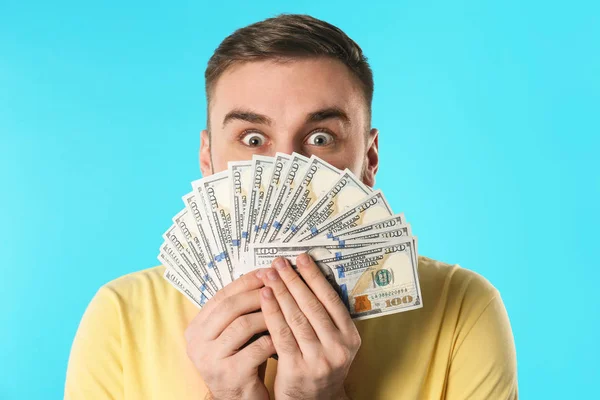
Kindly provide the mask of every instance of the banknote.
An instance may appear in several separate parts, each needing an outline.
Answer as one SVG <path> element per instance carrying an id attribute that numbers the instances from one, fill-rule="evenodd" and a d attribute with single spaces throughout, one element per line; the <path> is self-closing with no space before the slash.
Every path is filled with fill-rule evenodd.
<path id="1" fill-rule="evenodd" d="M 165 269 L 163 276 L 175 289 L 198 307 L 202 307 L 205 302 L 238 277 L 257 268 L 271 266 L 276 257 L 286 257 L 295 269 L 298 254 L 306 253 L 311 255 L 329 282 L 341 297 L 354 318 L 359 319 L 385 315 L 420 307 L 422 303 L 417 274 L 417 240 L 403 214 L 394 214 L 381 190 L 371 190 L 347 169 L 342 171 L 313 155 L 309 158 L 297 153 L 277 153 L 274 157 L 254 155 L 252 160 L 228 162 L 228 169 L 192 182 L 192 192 L 182 197 L 185 207 L 173 217 L 172 224 L 163 235 L 164 241 L 160 248 L 158 258 Z"/>
<path id="2" fill-rule="evenodd" d="M 166 268 L 163 277 L 167 280 L 189 300 L 193 303 L 200 308 L 208 301 L 208 298 L 203 294 L 199 292 L 195 293 L 188 288 L 184 283 L 181 278 L 183 278 L 177 272 L 169 268 Z M 161 261 L 167 263 L 169 261 Z"/>
<path id="3" fill-rule="evenodd" d="M 299 184 L 289 196 L 286 202 L 283 206 L 283 210 L 279 219 L 272 222 L 275 229 L 268 239 L 269 242 L 273 242 L 279 237 L 283 237 L 287 232 L 295 221 L 321 196 L 327 191 L 340 176 L 341 171 L 317 157 L 313 155 L 310 159 L 305 172 Z"/>
<path id="4" fill-rule="evenodd" d="M 210 230 L 210 226 L 207 221 L 208 217 L 205 212 L 200 196 L 195 191 L 183 196 L 183 200 L 191 216 L 193 216 L 201 240 L 210 255 L 208 262 L 212 261 L 213 270 L 217 278 L 216 284 L 221 288 L 232 281 L 224 258 L 219 255 L 218 248 L 214 236 Z"/>
<path id="5" fill-rule="evenodd" d="M 389 216 L 393 214 L 392 210 L 385 198 L 381 190 L 376 190 L 357 203 L 346 210 L 336 217 L 313 227 L 306 233 L 297 240 L 303 241 L 318 237 L 330 235 L 335 235 L 335 232 L 344 230 L 352 227 L 369 223 Z"/>
<path id="6" fill-rule="evenodd" d="M 247 211 L 244 217 L 244 223 L 243 227 L 240 254 L 248 251 L 248 245 L 253 242 L 252 237 L 254 233 L 254 227 L 256 223 L 259 209 L 264 199 L 265 193 L 269 184 L 269 180 L 273 168 L 274 162 L 273 157 L 254 155 L 252 161 L 252 184 L 248 202 Z"/>
<path id="7" fill-rule="evenodd" d="M 339 178 L 328 191 L 316 200 L 297 221 L 292 224 L 289 230 L 282 240 L 282 242 L 291 242 L 296 236 L 301 237 L 314 227 L 321 225 L 326 221 L 336 216 L 368 195 L 372 190 L 361 182 L 348 168 L 342 172 Z"/>
<path id="8" fill-rule="evenodd" d="M 284 257 L 289 261 L 292 266 L 296 266 L 296 257 L 302 253 L 305 253 L 316 247 L 327 250 L 331 252 L 341 251 L 343 249 L 350 249 L 359 248 L 381 243 L 381 240 L 366 240 L 361 242 L 347 243 L 334 242 L 326 239 L 323 239 L 314 241 L 290 244 L 291 243 L 260 243 L 249 245 L 249 251 L 246 256 L 246 268 L 243 273 L 247 273 L 254 269 L 271 266 L 274 260 L 279 257 Z"/>
<path id="9" fill-rule="evenodd" d="M 207 283 L 205 277 L 201 275 L 201 273 L 198 268 L 182 248 L 181 243 L 174 233 L 169 230 L 163 234 L 163 238 L 165 238 L 165 242 L 163 242 L 159 255 L 159 259 L 161 259 L 161 254 L 166 255 L 171 262 L 171 267 L 184 277 L 186 281 L 201 292 L 206 292 L 209 296 L 213 296 L 215 292 Z"/>
<path id="10" fill-rule="evenodd" d="M 337 241 L 341 244 L 359 243 L 366 240 L 380 240 L 385 241 L 396 237 L 405 236 L 412 236 L 410 224 L 402 224 L 389 228 L 374 230 L 369 231 L 343 237 Z"/>
<path id="11" fill-rule="evenodd" d="M 173 217 L 173 222 L 179 229 L 186 241 L 202 274 L 209 277 L 207 281 L 208 285 L 216 292 L 220 288 L 217 284 L 219 280 L 215 270 L 215 266 L 207 240 L 202 238 L 202 236 L 199 232 L 193 216 L 187 208 L 185 208 Z"/>
<path id="12" fill-rule="evenodd" d="M 193 182 L 192 186 L 204 200 L 205 212 L 206 210 L 208 224 L 217 244 L 218 249 L 220 256 L 224 258 L 226 264 L 232 280 L 234 279 L 234 268 L 231 255 L 233 251 L 232 247 L 231 218 L 230 208 L 231 204 L 229 185 L 229 171 L 226 170 L 201 179 Z"/>
<path id="13" fill-rule="evenodd" d="M 253 243 L 260 242 L 260 235 L 259 233 L 265 221 L 265 216 L 269 213 L 273 206 L 276 194 L 282 183 L 284 177 L 283 173 L 292 156 L 288 154 L 277 152 L 273 163 L 273 167 L 268 186 L 258 212 L 258 216 L 254 228 L 254 232 L 252 238 Z"/>
<path id="14" fill-rule="evenodd" d="M 191 273 L 187 267 L 181 263 L 179 257 L 169 245 L 167 242 L 162 242 L 161 249 L 157 258 L 165 267 L 177 272 L 183 285 L 191 292 L 197 294 L 202 293 L 201 288 L 197 287 L 192 280 Z M 172 257 L 169 253 L 174 255 Z M 208 296 L 212 296 L 209 293 Z"/>
<path id="15" fill-rule="evenodd" d="M 344 230 L 338 230 L 327 235 L 328 238 L 335 240 L 339 240 L 339 239 L 375 230 L 385 229 L 394 227 L 398 225 L 406 224 L 404 213 L 399 213 L 373 222 L 348 228 Z"/>
<path id="16" fill-rule="evenodd" d="M 326 273 L 331 283 L 331 275 L 337 284 L 335 288 L 341 296 L 353 319 L 365 319 L 419 308 L 423 306 L 418 276 L 415 237 L 397 237 L 381 244 L 355 249 L 344 250 L 326 255 L 327 251 L 315 249 L 315 253 L 321 253 L 313 257 L 323 271 L 329 269 Z"/>
<path id="17" fill-rule="evenodd" d="M 297 153 L 292 153 L 292 156 L 283 172 L 280 186 L 275 194 L 273 203 L 266 212 L 259 234 L 259 242 L 264 243 L 274 232 L 273 222 L 279 218 L 283 210 L 283 206 L 290 195 L 294 191 L 304 174 L 304 173 L 310 159 Z"/>
<path id="18" fill-rule="evenodd" d="M 210 278 L 209 274 L 204 274 L 195 259 L 189 245 L 176 225 L 174 224 L 162 235 L 166 242 L 167 247 L 163 247 L 166 253 L 170 255 L 172 259 L 176 260 L 181 269 L 185 269 L 190 272 L 187 275 L 192 281 L 196 287 L 203 291 L 208 291 L 212 296 L 215 292 L 209 284 Z M 180 262 L 177 258 L 181 260 Z"/>
<path id="19" fill-rule="evenodd" d="M 232 246 L 233 252 L 232 256 L 237 265 L 240 256 L 240 248 L 244 221 L 247 205 L 248 197 L 251 189 L 252 181 L 251 170 L 252 172 L 252 161 L 236 161 L 227 163 L 230 176 L 230 189 L 232 217 L 231 219 L 232 227 Z"/>

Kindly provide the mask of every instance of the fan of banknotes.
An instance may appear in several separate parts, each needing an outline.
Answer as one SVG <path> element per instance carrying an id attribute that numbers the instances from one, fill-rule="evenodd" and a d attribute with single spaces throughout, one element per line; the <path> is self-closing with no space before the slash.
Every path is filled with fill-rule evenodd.
<path id="1" fill-rule="evenodd" d="M 286 257 L 294 267 L 296 256 L 304 252 L 309 253 L 339 294 L 354 319 L 370 318 L 423 307 L 417 272 L 417 242 L 403 214 L 394 214 L 382 192 L 366 186 L 349 170 L 340 170 L 315 156 L 309 158 L 296 153 L 289 154 L 277 153 L 275 157 L 255 155 L 252 160 L 230 162 L 227 170 L 192 182 L 192 191 L 183 197 L 185 207 L 173 219 L 173 223 L 164 235 L 158 259 L 166 267 L 164 277 L 178 290 L 197 306 L 202 307 L 218 290 L 242 275 L 258 268 L 270 266 L 276 257 Z"/>

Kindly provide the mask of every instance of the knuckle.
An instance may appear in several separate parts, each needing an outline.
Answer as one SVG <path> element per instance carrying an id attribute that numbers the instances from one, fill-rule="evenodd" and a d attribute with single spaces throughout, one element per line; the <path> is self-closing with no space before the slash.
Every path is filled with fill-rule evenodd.
<path id="1" fill-rule="evenodd" d="M 333 370 L 331 366 L 326 360 L 322 360 L 322 361 L 315 364 L 313 374 L 317 380 L 325 380 L 332 374 Z"/>
<path id="2" fill-rule="evenodd" d="M 203 358 L 202 350 L 202 346 L 200 346 L 197 339 L 196 340 L 192 340 L 187 344 L 186 349 L 186 353 L 188 357 L 192 360 L 195 360 Z"/>
<path id="3" fill-rule="evenodd" d="M 297 284 L 300 279 L 300 275 L 298 273 L 294 272 L 295 273 L 290 273 L 290 277 L 286 279 L 288 285 L 291 284 Z"/>
<path id="4" fill-rule="evenodd" d="M 271 339 L 269 335 L 263 335 L 256 340 L 253 345 L 248 347 L 249 352 L 249 356 L 254 359 L 262 359 L 267 351 L 274 351 L 273 345 Z"/>
<path id="5" fill-rule="evenodd" d="M 272 316 L 277 314 L 280 313 L 280 309 L 279 305 L 277 301 L 271 301 L 269 306 L 265 307 L 261 306 L 262 313 L 266 316 Z"/>
<path id="6" fill-rule="evenodd" d="M 360 348 L 362 344 L 362 340 L 360 335 L 358 331 L 354 330 L 350 335 L 349 333 L 349 343 L 352 349 L 356 350 L 356 351 Z"/>
<path id="7" fill-rule="evenodd" d="M 250 279 L 254 277 L 254 274 L 245 274 L 240 277 L 240 279 L 241 283 L 245 290 L 252 286 L 250 280 Z"/>
<path id="8" fill-rule="evenodd" d="M 224 309 L 231 309 L 234 305 L 235 302 L 234 301 L 232 297 L 227 297 L 223 299 L 220 302 L 219 308 L 223 310 Z"/>
<path id="9" fill-rule="evenodd" d="M 189 343 L 186 346 L 186 352 L 187 356 L 191 359 L 193 359 L 195 354 L 192 343 L 187 342 Z"/>
<path id="10" fill-rule="evenodd" d="M 295 312 L 290 316 L 289 321 L 290 325 L 297 327 L 302 327 L 306 325 L 308 321 L 307 320 L 304 314 L 299 310 Z"/>
<path id="11" fill-rule="evenodd" d="M 307 303 L 307 309 L 312 313 L 320 313 L 323 311 L 323 307 L 321 303 L 316 297 L 312 297 Z"/>
<path id="12" fill-rule="evenodd" d="M 284 284 L 280 285 L 277 286 L 279 287 L 272 287 L 273 292 L 274 291 L 276 299 L 277 298 L 281 298 L 285 296 L 286 296 L 287 293 L 289 293 L 286 285 Z"/>
<path id="13" fill-rule="evenodd" d="M 277 334 L 282 340 L 287 341 L 294 338 L 293 333 L 290 327 L 286 324 L 287 325 L 283 325 L 277 329 Z"/>
<path id="14" fill-rule="evenodd" d="M 252 327 L 250 316 L 246 315 L 242 315 L 236 319 L 235 328 L 237 331 L 242 332 L 250 330 Z"/>
<path id="15" fill-rule="evenodd" d="M 184 332 L 184 337 L 186 341 L 187 345 L 188 344 L 192 343 L 195 339 L 202 337 L 202 330 L 199 329 L 200 324 L 195 324 L 191 323 L 193 324 L 188 325 Z"/>
<path id="16" fill-rule="evenodd" d="M 342 304 L 342 300 L 339 295 L 335 290 L 332 289 L 327 291 L 325 295 L 325 301 L 326 301 L 330 304 L 337 306 Z"/>
<path id="17" fill-rule="evenodd" d="M 271 336 L 267 334 L 262 336 L 256 341 L 258 349 L 263 350 L 268 350 L 273 348 L 273 344 Z"/>
<path id="18" fill-rule="evenodd" d="M 215 303 L 218 303 L 222 301 L 226 298 L 225 292 L 226 288 L 224 288 L 222 289 L 217 291 L 211 300 Z"/>
<path id="19" fill-rule="evenodd" d="M 297 350 L 297 346 L 295 342 L 295 340 L 292 336 L 292 340 L 288 340 L 284 341 L 281 342 L 279 347 L 283 353 L 287 353 L 289 354 L 294 352 Z"/>
<path id="20" fill-rule="evenodd" d="M 339 368 L 345 367 L 347 365 L 353 360 L 353 352 L 349 349 L 345 347 L 342 347 L 338 353 L 336 365 Z"/>
<path id="21" fill-rule="evenodd" d="M 193 331 L 193 327 L 192 326 L 188 326 L 184 332 L 184 337 L 186 341 L 187 344 L 189 345 L 194 333 Z"/>

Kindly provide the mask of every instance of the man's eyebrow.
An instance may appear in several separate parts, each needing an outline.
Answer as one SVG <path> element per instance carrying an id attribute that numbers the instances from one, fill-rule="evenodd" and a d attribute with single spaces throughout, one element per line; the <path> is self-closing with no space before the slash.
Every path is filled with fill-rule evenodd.
<path id="1" fill-rule="evenodd" d="M 271 126 L 273 121 L 265 115 L 259 114 L 254 112 L 250 110 L 238 109 L 234 109 L 229 112 L 225 115 L 223 122 L 223 129 L 229 121 L 237 120 L 246 121 L 252 123 L 261 124 Z"/>
<path id="2" fill-rule="evenodd" d="M 230 122 L 234 120 L 239 120 L 257 124 L 272 126 L 272 121 L 268 116 L 254 112 L 250 110 L 237 108 L 239 109 L 234 109 L 227 113 L 223 120 L 223 129 Z M 308 123 L 320 122 L 329 119 L 340 119 L 344 125 L 350 125 L 350 119 L 347 113 L 340 108 L 336 107 L 328 107 L 308 114 L 306 121 Z"/>
<path id="3" fill-rule="evenodd" d="M 329 119 L 340 119 L 344 125 L 350 125 L 350 119 L 348 115 L 345 111 L 340 108 L 336 107 L 329 107 L 315 112 L 309 113 L 307 118 L 307 122 L 318 122 L 323 121 Z"/>

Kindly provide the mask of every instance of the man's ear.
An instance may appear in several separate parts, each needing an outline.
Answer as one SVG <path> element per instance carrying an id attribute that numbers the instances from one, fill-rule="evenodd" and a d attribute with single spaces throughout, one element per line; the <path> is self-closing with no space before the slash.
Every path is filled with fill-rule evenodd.
<path id="1" fill-rule="evenodd" d="M 363 171 L 363 182 L 370 187 L 373 187 L 375 184 L 375 176 L 378 169 L 379 158 L 378 153 L 378 131 L 376 128 L 372 128 L 369 133 L 367 140 L 367 150 L 365 154 L 364 166 Z"/>
<path id="2" fill-rule="evenodd" d="M 201 143 L 199 153 L 200 168 L 203 176 L 204 177 L 208 176 L 212 174 L 212 164 L 210 150 L 210 142 L 209 135 L 207 130 L 202 130 L 201 135 Z"/>

